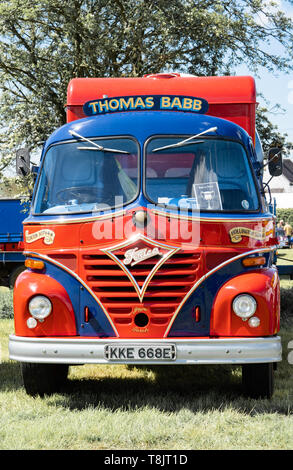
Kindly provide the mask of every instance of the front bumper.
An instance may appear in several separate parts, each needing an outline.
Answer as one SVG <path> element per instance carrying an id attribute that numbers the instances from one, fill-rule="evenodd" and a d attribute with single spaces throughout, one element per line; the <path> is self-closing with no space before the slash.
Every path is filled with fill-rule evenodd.
<path id="1" fill-rule="evenodd" d="M 22 362 L 41 363 L 54 363 L 77 364 L 95 363 L 100 364 L 183 364 L 233 364 L 256 363 L 278 362 L 282 360 L 282 350 L 280 337 L 234 338 L 219 338 L 215 339 L 205 338 L 180 339 L 176 338 L 161 339 L 115 339 L 71 338 L 49 338 L 21 337 L 10 334 L 9 341 L 9 349 L 10 359 Z M 104 353 L 106 345 L 129 346 L 138 344 L 142 346 L 153 345 L 171 344 L 176 346 L 176 357 L 175 361 L 153 360 L 120 360 L 110 361 L 105 358 Z"/>

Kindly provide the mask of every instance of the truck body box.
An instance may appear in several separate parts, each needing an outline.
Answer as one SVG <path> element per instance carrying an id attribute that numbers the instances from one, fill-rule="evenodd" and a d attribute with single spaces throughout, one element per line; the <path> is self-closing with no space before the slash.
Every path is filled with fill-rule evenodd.
<path id="1" fill-rule="evenodd" d="M 172 95 L 197 97 L 205 99 L 209 103 L 208 115 L 222 118 L 234 122 L 247 131 L 254 141 L 255 137 L 255 125 L 256 95 L 255 82 L 253 78 L 248 76 L 238 77 L 211 77 L 177 76 L 180 74 L 158 74 L 139 78 L 75 78 L 70 81 L 67 94 L 67 123 L 85 117 L 82 106 L 89 100 L 122 96 L 151 95 Z"/>

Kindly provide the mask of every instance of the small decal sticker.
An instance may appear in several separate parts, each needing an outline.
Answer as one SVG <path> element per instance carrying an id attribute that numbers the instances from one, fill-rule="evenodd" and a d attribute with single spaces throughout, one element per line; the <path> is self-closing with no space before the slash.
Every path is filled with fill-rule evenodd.
<path id="1" fill-rule="evenodd" d="M 43 229 L 36 232 L 29 234 L 28 230 L 25 233 L 25 239 L 27 243 L 32 243 L 42 238 L 44 239 L 44 244 L 49 245 L 53 243 L 55 236 L 55 232 L 51 230 L 47 229 Z"/>
<path id="2" fill-rule="evenodd" d="M 242 200 L 241 204 L 244 209 L 248 210 L 249 208 L 249 202 L 246 200 Z"/>
<path id="3" fill-rule="evenodd" d="M 238 243 L 242 241 L 242 237 L 246 237 L 262 241 L 263 240 L 265 239 L 266 233 L 265 229 L 259 230 L 255 230 L 245 227 L 235 227 L 229 231 L 230 238 L 232 243 Z"/>

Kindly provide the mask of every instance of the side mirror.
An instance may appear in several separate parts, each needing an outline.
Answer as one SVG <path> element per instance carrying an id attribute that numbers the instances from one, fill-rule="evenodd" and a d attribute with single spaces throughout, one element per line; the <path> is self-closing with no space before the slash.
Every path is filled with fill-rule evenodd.
<path id="1" fill-rule="evenodd" d="M 280 148 L 274 147 L 269 150 L 268 157 L 268 164 L 269 172 L 271 176 L 278 176 L 282 175 L 283 171 L 282 158 L 282 149 Z"/>
<path id="2" fill-rule="evenodd" d="M 27 176 L 30 172 L 30 156 L 29 149 L 27 148 L 23 148 L 16 151 L 16 171 L 17 175 L 22 176 Z"/>

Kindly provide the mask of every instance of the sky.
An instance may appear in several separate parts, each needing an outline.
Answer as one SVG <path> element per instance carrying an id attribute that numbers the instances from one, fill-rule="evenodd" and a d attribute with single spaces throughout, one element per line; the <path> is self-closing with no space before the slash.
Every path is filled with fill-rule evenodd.
<path id="1" fill-rule="evenodd" d="M 236 73 L 238 75 L 253 75 L 255 79 L 257 92 L 263 94 L 270 104 L 268 107 L 261 97 L 258 97 L 258 103 L 272 109 L 276 104 L 280 104 L 284 111 L 270 114 L 269 118 L 273 124 L 277 125 L 282 133 L 288 134 L 288 140 L 293 143 L 293 71 L 289 74 L 275 72 L 274 74 L 263 68 L 259 69 L 259 77 L 257 77 L 244 65 L 237 68 Z M 278 8 L 282 10 L 293 19 L 293 4 L 283 0 L 277 0 Z M 272 44 L 271 52 L 275 53 L 279 52 L 281 53 L 280 47 L 276 44 Z M 290 156 L 293 158 L 293 151 Z"/>

